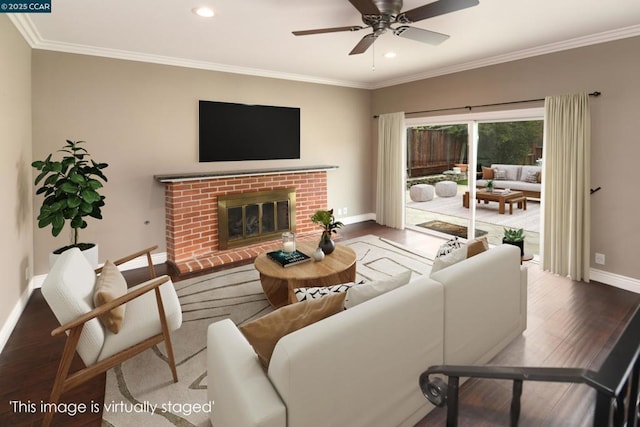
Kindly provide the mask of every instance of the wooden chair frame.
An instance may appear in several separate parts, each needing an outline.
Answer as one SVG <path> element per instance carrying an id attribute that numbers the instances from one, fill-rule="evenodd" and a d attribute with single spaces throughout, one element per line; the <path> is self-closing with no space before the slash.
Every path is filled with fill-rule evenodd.
<path id="1" fill-rule="evenodd" d="M 156 245 L 114 261 L 116 266 L 134 259 L 146 254 L 151 282 L 110 302 L 102 305 L 55 329 L 50 333 L 53 337 L 69 331 L 50 397 L 49 403 L 57 404 L 60 397 L 64 392 L 106 371 L 128 359 L 165 340 L 166 350 L 174 383 L 178 382 L 178 378 L 170 335 L 161 294 L 159 287 L 171 279 L 167 276 L 156 277 L 150 253 L 158 247 Z M 152 290 L 155 292 L 157 306 L 162 328 L 162 332 L 116 354 L 69 375 L 69 370 L 85 323 L 107 312 Z M 50 411 L 45 414 L 42 425 L 48 427 L 56 413 Z M 102 270 L 102 266 L 94 271 L 99 274 Z"/>

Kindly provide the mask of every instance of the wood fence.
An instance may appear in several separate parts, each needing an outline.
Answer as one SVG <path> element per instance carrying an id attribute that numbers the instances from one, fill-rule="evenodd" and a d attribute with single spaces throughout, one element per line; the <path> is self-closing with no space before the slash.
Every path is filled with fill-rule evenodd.
<path id="1" fill-rule="evenodd" d="M 436 130 L 408 129 L 407 142 L 407 171 L 408 177 L 415 177 L 441 173 L 447 170 L 451 170 L 455 163 L 467 163 L 467 146 L 466 141 L 456 141 L 444 130 Z"/>

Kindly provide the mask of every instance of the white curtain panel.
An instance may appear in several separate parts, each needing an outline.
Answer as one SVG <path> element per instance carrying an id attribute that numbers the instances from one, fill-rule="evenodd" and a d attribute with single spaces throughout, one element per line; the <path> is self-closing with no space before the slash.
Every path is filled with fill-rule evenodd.
<path id="1" fill-rule="evenodd" d="M 544 206 L 543 269 L 576 280 L 589 281 L 590 259 L 590 118 L 589 97 L 587 93 L 547 97 L 545 101 L 544 160 L 543 182 Z"/>
<path id="2" fill-rule="evenodd" d="M 401 229 L 405 227 L 404 216 L 406 153 L 406 134 L 404 112 L 379 115 L 378 121 L 378 141 L 376 219 L 377 223 L 391 227 Z"/>

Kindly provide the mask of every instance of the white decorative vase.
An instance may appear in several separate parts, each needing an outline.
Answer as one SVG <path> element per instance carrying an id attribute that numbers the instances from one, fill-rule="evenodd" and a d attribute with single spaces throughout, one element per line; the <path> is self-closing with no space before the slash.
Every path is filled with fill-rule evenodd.
<path id="1" fill-rule="evenodd" d="M 91 247 L 83 251 L 82 252 L 85 257 L 89 262 L 93 269 L 98 268 L 98 243 Z M 52 251 L 49 255 L 49 268 L 51 269 L 54 264 L 59 256 L 59 254 L 54 254 Z"/>
<path id="2" fill-rule="evenodd" d="M 321 261 L 324 259 L 325 255 L 325 254 L 320 246 L 319 248 L 318 246 L 312 255 L 312 257 L 314 260 L 315 261 Z"/>

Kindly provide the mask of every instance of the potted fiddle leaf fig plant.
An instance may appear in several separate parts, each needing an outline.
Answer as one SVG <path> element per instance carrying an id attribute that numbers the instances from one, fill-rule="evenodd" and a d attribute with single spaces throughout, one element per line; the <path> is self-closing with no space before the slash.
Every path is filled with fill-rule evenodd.
<path id="1" fill-rule="evenodd" d="M 510 228 L 504 228 L 504 236 L 502 241 L 506 244 L 510 244 L 516 246 L 520 248 L 521 256 L 524 256 L 524 241 L 525 237 L 523 228 L 516 229 Z"/>
<path id="2" fill-rule="evenodd" d="M 83 145 L 85 141 L 73 141 L 67 140 L 65 145 L 58 151 L 62 153 L 61 160 L 53 160 L 53 153 L 48 155 L 44 160 L 33 161 L 32 166 L 40 172 L 33 182 L 37 188 L 36 195 L 44 194 L 44 198 L 37 219 L 39 228 L 51 227 L 53 237 L 59 236 L 68 220 L 72 231 L 71 244 L 58 249 L 52 252 L 57 255 L 72 247 L 77 247 L 81 249 L 93 264 L 97 266 L 97 243 L 79 243 L 79 230 L 87 227 L 86 217 L 102 219 L 101 209 L 104 205 L 105 196 L 101 195 L 98 191 L 107 180 L 103 171 L 109 164 L 95 162 Z M 87 255 L 87 250 L 96 252 L 92 255 Z"/>
<path id="3" fill-rule="evenodd" d="M 317 210 L 311 218 L 311 221 L 319 225 L 323 230 L 319 246 L 326 255 L 332 253 L 335 248 L 335 244 L 332 238 L 332 233 L 337 233 L 337 229 L 343 227 L 343 223 L 335 220 L 333 213 L 333 209 L 328 210 Z"/>

